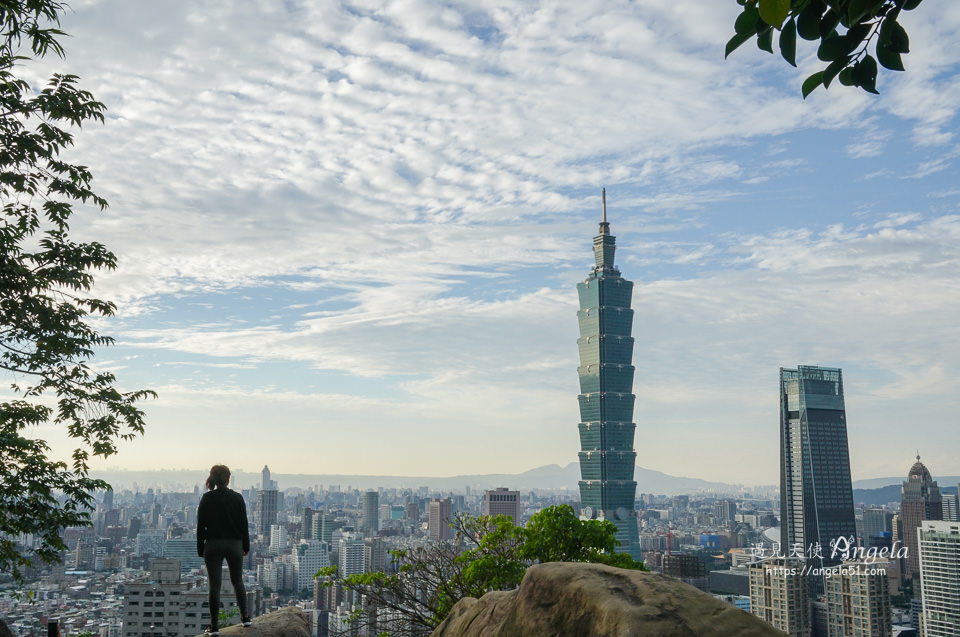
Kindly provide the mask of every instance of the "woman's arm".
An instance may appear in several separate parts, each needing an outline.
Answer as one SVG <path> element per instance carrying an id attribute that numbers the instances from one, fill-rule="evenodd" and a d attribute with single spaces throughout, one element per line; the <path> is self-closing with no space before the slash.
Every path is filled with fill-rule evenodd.
<path id="1" fill-rule="evenodd" d="M 206 537 L 207 513 L 207 505 L 206 496 L 202 497 L 198 507 L 197 536 L 197 548 L 198 556 L 203 557 L 203 551 Z"/>

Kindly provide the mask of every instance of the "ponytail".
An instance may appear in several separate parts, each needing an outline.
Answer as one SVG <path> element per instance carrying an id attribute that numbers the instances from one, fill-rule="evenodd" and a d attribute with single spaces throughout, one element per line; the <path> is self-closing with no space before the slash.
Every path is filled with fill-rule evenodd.
<path id="1" fill-rule="evenodd" d="M 229 468 L 221 464 L 213 466 L 206 481 L 206 486 L 207 490 L 212 490 L 216 488 L 225 488 L 229 484 L 230 478 L 230 472 Z"/>

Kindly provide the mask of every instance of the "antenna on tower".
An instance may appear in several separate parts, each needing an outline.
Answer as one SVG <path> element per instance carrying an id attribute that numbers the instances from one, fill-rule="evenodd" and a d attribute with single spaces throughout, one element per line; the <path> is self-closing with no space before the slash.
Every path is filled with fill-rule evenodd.
<path id="1" fill-rule="evenodd" d="M 602 190 L 602 223 L 607 223 L 606 212 L 606 205 L 605 190 L 605 186 Z"/>

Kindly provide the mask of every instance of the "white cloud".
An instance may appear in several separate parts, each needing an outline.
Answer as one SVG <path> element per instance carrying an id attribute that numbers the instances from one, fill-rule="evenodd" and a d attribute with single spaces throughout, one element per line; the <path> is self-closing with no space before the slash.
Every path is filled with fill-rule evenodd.
<path id="1" fill-rule="evenodd" d="M 69 33 L 67 65 L 110 109 L 106 127 L 84 129 L 72 154 L 90 165 L 112 208 L 77 218 L 76 235 L 103 241 L 120 254 L 121 268 L 98 277 L 98 293 L 119 302 L 118 336 L 124 350 L 144 355 L 124 364 L 160 391 L 148 436 L 151 449 L 182 447 L 191 432 L 216 438 L 234 421 L 249 441 L 267 422 L 278 439 L 294 435 L 312 450 L 323 444 L 352 449 L 373 439 L 381 446 L 369 468 L 355 453 L 337 455 L 358 471 L 420 472 L 427 439 L 444 458 L 435 471 L 518 469 L 576 457 L 575 281 L 586 274 L 602 185 L 606 185 L 624 274 L 635 280 L 638 451 L 652 469 L 748 482 L 776 481 L 774 372 L 783 364 L 841 361 L 854 388 L 859 374 L 884 379 L 866 387 L 878 402 L 914 405 L 922 396 L 948 406 L 954 369 L 958 221 L 938 210 L 887 200 L 885 186 L 948 193 L 954 152 L 947 149 L 958 98 L 947 44 L 960 19 L 953 5 L 913 12 L 911 71 L 885 79 L 880 99 L 838 86 L 800 99 L 800 79 L 822 65 L 806 48 L 797 71 L 748 45 L 723 61 L 723 45 L 731 33 L 736 4 L 651 0 L 605 3 L 308 1 L 287 3 L 93 0 L 76 4 L 63 25 Z M 354 391 L 277 390 L 306 378 L 367 383 Z M 715 453 L 732 439 L 760 461 L 718 464 Z M 701 435 L 682 461 L 662 453 L 686 433 Z M 915 150 L 893 157 L 906 135 L 897 118 L 910 120 Z M 251 457 L 280 451 L 247 444 L 248 467 L 267 461 Z M 504 432 L 515 432 L 515 450 L 495 446 Z M 935 416 L 923 433 L 944 435 Z M 32 67 L 37 77 L 57 61 Z"/>

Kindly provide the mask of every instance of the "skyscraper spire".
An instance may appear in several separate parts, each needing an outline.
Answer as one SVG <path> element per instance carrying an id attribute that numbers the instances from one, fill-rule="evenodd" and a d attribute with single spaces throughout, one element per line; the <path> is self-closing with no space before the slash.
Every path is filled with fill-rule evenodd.
<path id="1" fill-rule="evenodd" d="M 609 224 L 607 220 L 606 207 L 605 186 L 602 190 L 602 216 L 601 221 L 599 225 L 599 235 L 610 235 Z"/>
<path id="2" fill-rule="evenodd" d="M 610 234 L 609 222 L 607 222 L 605 188 L 602 188 L 602 206 L 601 210 L 602 216 L 599 225 L 598 235 L 593 239 L 593 247 L 596 266 L 595 271 L 599 272 L 602 271 L 610 273 L 616 272 L 619 276 L 619 271 L 614 267 L 615 247 L 615 237 Z"/>

